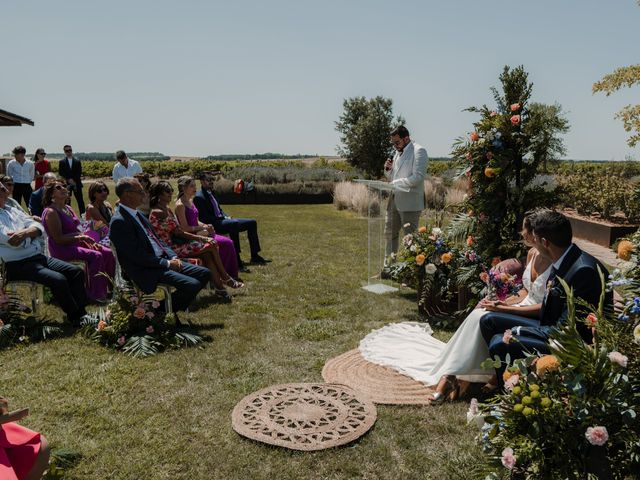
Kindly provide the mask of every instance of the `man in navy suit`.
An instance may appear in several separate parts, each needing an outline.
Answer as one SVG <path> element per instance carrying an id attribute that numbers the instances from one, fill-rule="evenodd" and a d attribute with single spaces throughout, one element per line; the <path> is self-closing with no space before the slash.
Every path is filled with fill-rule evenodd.
<path id="1" fill-rule="evenodd" d="M 48 183 L 56 180 L 56 175 L 51 172 L 46 172 L 43 177 L 43 186 L 33 192 L 30 196 L 28 206 L 30 214 L 34 216 L 41 217 L 44 209 L 43 204 L 43 200 L 44 188 Z"/>
<path id="2" fill-rule="evenodd" d="M 126 177 L 118 181 L 115 191 L 120 200 L 120 204 L 110 223 L 109 238 L 115 247 L 119 263 L 131 280 L 146 294 L 152 293 L 157 287 L 158 283 L 169 284 L 177 289 L 172 296 L 172 303 L 175 310 L 185 310 L 210 279 L 210 273 L 208 269 L 181 261 L 173 250 L 161 241 L 155 233 L 147 218 L 135 209 L 142 203 L 145 192 L 137 179 Z"/>
<path id="3" fill-rule="evenodd" d="M 572 229 L 569 220 L 559 212 L 548 210 L 541 210 L 532 217 L 532 226 L 535 248 L 552 263 L 547 289 L 541 308 L 539 318 L 535 319 L 497 312 L 486 313 L 480 320 L 480 330 L 489 347 L 491 358 L 497 355 L 503 360 L 503 365 L 496 371 L 500 385 L 505 367 L 504 363 L 507 353 L 512 359 L 524 357 L 525 351 L 532 352 L 549 353 L 548 338 L 556 327 L 565 323 L 568 313 L 566 294 L 559 280 L 561 278 L 572 288 L 575 297 L 597 307 L 602 291 L 599 269 L 606 276 L 607 270 L 599 261 L 572 243 Z M 578 319 L 584 319 L 589 312 L 577 307 L 577 330 L 585 341 L 592 342 L 592 331 Z M 506 330 L 510 330 L 514 338 L 510 343 L 504 343 L 503 336 Z M 605 294 L 605 305 L 613 305 L 612 292 Z"/>
<path id="4" fill-rule="evenodd" d="M 85 210 L 85 206 L 82 191 L 82 183 L 81 179 L 82 175 L 82 168 L 81 161 L 74 157 L 71 145 L 65 145 L 63 148 L 65 157 L 59 161 L 59 175 L 66 180 L 70 194 L 73 193 L 77 201 L 80 215 L 84 214 Z"/>
<path id="5" fill-rule="evenodd" d="M 232 218 L 224 213 L 213 193 L 211 188 L 212 184 L 211 173 L 205 173 L 200 178 L 202 189 L 196 193 L 193 201 L 199 213 L 199 220 L 204 223 L 213 225 L 217 233 L 224 234 L 229 234 L 234 244 L 238 258 L 238 263 L 241 267 L 243 263 L 240 258 L 240 246 L 239 233 L 243 231 L 247 231 L 251 254 L 251 264 L 264 264 L 268 261 L 259 255 L 261 249 L 257 229 L 257 223 L 255 219 L 236 218 Z"/>

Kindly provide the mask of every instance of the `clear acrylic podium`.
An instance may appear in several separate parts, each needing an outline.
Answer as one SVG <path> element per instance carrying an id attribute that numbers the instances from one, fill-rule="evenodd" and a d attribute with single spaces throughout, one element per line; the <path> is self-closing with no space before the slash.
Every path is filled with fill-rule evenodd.
<path id="1" fill-rule="evenodd" d="M 378 200 L 379 210 L 377 213 L 371 204 L 375 202 L 370 201 L 368 207 L 368 247 L 367 270 L 367 283 L 362 288 L 372 293 L 381 294 L 397 291 L 390 280 L 383 280 L 380 275 L 384 267 L 385 257 L 385 245 L 384 228 L 386 208 L 388 196 L 383 195 L 383 192 L 402 191 L 388 182 L 376 180 L 355 179 L 354 183 L 364 184 L 372 194 L 374 198 Z"/>

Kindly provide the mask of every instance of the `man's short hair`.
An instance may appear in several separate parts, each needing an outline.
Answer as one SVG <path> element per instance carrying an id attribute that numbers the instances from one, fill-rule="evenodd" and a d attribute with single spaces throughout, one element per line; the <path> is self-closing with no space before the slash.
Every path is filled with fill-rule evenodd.
<path id="1" fill-rule="evenodd" d="M 132 177 L 124 177 L 119 179 L 116 185 L 115 190 L 116 195 L 121 198 L 123 194 L 133 189 L 134 182 L 138 181 Z"/>
<path id="2" fill-rule="evenodd" d="M 398 136 L 401 138 L 405 138 L 410 136 L 408 129 L 403 125 L 400 125 L 395 128 L 391 132 L 390 136 Z"/>
<path id="3" fill-rule="evenodd" d="M 14 155 L 19 154 L 26 154 L 26 148 L 23 146 L 17 146 L 13 149 L 13 153 Z"/>
<path id="4" fill-rule="evenodd" d="M 572 242 L 572 229 L 571 224 L 568 218 L 558 211 L 548 209 L 544 209 L 536 212 L 535 216 L 531 220 L 533 232 L 537 237 L 545 239 L 557 247 L 566 248 L 570 246 Z"/>
<path id="5" fill-rule="evenodd" d="M 68 149 L 72 149 L 72 146 L 67 144 L 68 145 L 64 145 L 63 147 L 63 151 Z"/>
<path id="6" fill-rule="evenodd" d="M 122 150 L 117 150 L 115 154 L 117 160 L 121 160 L 125 158 L 126 157 L 126 153 Z"/>
<path id="7" fill-rule="evenodd" d="M 47 183 L 46 182 L 50 179 L 53 180 L 57 180 L 57 178 L 58 178 L 56 174 L 52 172 L 46 172 L 43 176 L 43 182 Z"/>

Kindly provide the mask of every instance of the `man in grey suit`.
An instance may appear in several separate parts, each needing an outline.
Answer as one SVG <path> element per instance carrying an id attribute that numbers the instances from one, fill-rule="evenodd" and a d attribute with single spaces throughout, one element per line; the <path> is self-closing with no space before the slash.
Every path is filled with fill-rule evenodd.
<path id="1" fill-rule="evenodd" d="M 396 151 L 394 157 L 386 161 L 384 167 L 384 175 L 398 190 L 392 193 L 388 201 L 385 222 L 386 254 L 388 256 L 398 250 L 400 226 L 403 226 L 405 235 L 417 229 L 420 215 L 425 206 L 425 200 L 424 179 L 426 175 L 428 158 L 426 149 L 411 140 L 408 129 L 404 125 L 400 125 L 391 132 L 391 141 Z"/>

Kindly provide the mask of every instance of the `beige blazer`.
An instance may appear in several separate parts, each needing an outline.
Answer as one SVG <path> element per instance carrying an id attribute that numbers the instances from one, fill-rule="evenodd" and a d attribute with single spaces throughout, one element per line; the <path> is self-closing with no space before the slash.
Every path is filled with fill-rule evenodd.
<path id="1" fill-rule="evenodd" d="M 398 187 L 398 191 L 394 192 L 395 200 L 395 204 L 398 211 L 408 212 L 417 211 L 422 211 L 425 207 L 425 196 L 424 181 L 426 174 L 428 162 L 428 157 L 426 149 L 415 142 L 411 142 L 405 148 L 402 153 L 396 152 L 393 158 L 393 166 L 391 170 L 384 172 L 385 176 L 394 186 Z"/>

